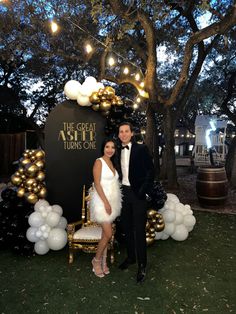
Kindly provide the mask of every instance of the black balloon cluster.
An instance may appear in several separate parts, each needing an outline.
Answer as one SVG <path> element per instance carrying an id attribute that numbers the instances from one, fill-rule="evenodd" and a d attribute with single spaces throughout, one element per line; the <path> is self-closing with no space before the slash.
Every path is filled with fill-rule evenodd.
<path id="1" fill-rule="evenodd" d="M 26 237 L 26 233 L 28 226 L 28 219 L 29 215 L 33 212 L 33 206 L 24 200 L 18 197 L 15 189 L 7 188 L 2 191 L 1 196 L 2 200 L 0 203 L 0 249 L 11 249 L 18 254 L 28 256 L 32 255 L 33 251 L 33 244 L 28 241 Z"/>
<path id="2" fill-rule="evenodd" d="M 129 102 L 125 102 L 123 106 L 112 106 L 110 110 L 109 114 L 107 117 L 107 122 L 105 128 L 105 132 L 107 136 L 113 136 L 117 133 L 118 129 L 118 126 L 123 122 L 129 122 L 133 125 L 135 132 L 135 133 L 139 133 L 141 128 L 145 123 L 145 115 L 140 112 L 134 110 L 132 106 Z"/>
<path id="3" fill-rule="evenodd" d="M 160 209 L 163 207 L 166 200 L 167 199 L 167 195 L 162 185 L 159 181 L 154 181 L 153 187 L 152 188 L 147 195 L 148 207 L 153 209 L 156 210 Z"/>

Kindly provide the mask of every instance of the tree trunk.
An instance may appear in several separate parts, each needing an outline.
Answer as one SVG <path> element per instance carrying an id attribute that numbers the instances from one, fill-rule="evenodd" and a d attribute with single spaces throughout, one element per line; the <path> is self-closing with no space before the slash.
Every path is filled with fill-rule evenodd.
<path id="1" fill-rule="evenodd" d="M 236 137 L 234 137 L 230 145 L 228 153 L 226 158 L 226 162 L 225 167 L 228 179 L 232 188 L 236 188 Z"/>
<path id="2" fill-rule="evenodd" d="M 172 114 L 171 109 L 169 106 L 167 109 L 166 107 L 166 114 L 164 120 L 164 124 L 163 128 L 164 132 L 165 146 L 164 153 L 162 157 L 161 178 L 163 179 L 167 179 L 167 184 L 168 188 L 176 188 L 178 187 L 177 176 L 176 166 L 175 151 L 174 146 L 175 148 L 175 141 L 174 137 L 175 127 L 175 120 Z"/>

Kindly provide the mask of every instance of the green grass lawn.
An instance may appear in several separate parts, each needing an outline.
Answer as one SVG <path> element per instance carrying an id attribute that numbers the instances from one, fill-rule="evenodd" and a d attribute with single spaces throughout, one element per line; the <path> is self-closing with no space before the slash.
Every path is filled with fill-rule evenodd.
<path id="1" fill-rule="evenodd" d="M 134 264 L 129 270 L 122 271 L 117 268 L 118 263 L 122 261 L 126 254 L 122 246 L 116 253 L 116 262 L 111 267 L 111 274 L 101 279 L 94 276 L 91 270 L 91 254 L 78 253 L 72 267 L 67 264 L 67 249 L 57 252 L 51 251 L 45 256 L 33 256 L 29 258 L 17 256 L 9 251 L 1 251 L 0 260 L 1 269 L 0 274 L 1 291 L 0 296 L 0 313 L 10 314 L 17 313 L 77 313 L 81 314 L 108 313 L 129 313 L 144 314 L 161 313 L 165 314 L 184 313 L 236 313 L 236 263 L 235 258 L 236 236 L 235 232 L 236 220 L 236 215 L 228 215 L 200 212 L 194 212 L 197 223 L 186 241 L 178 242 L 171 239 L 156 241 L 154 245 L 148 248 L 148 269 L 147 278 L 143 285 L 137 285 L 135 281 L 137 268 Z"/>

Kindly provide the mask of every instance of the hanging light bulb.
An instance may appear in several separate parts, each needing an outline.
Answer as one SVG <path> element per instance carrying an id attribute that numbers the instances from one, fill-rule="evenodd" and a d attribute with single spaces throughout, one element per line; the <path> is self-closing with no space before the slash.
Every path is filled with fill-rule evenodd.
<path id="1" fill-rule="evenodd" d="M 109 57 L 108 62 L 109 66 L 114 66 L 115 64 L 115 59 L 113 57 Z"/>
<path id="2" fill-rule="evenodd" d="M 129 68 L 127 67 L 125 67 L 123 71 L 123 73 L 127 75 L 129 72 Z"/>
<path id="3" fill-rule="evenodd" d="M 58 24 L 56 22 L 52 21 L 51 22 L 51 29 L 53 33 L 57 32 L 58 28 Z"/>
<path id="4" fill-rule="evenodd" d="M 141 86 L 143 88 L 145 84 L 143 83 L 145 82 L 141 82 L 140 84 L 140 88 Z"/>
<path id="5" fill-rule="evenodd" d="M 90 44 L 86 44 L 85 49 L 88 54 L 92 52 L 93 49 L 91 45 Z"/>
<path id="6" fill-rule="evenodd" d="M 133 108 L 135 111 L 138 107 L 138 104 L 136 103 L 133 104 Z"/>
<path id="7" fill-rule="evenodd" d="M 137 73 L 135 75 L 135 80 L 139 81 L 140 79 L 140 75 L 141 74 Z"/>
<path id="8" fill-rule="evenodd" d="M 137 103 L 140 103 L 141 101 L 141 99 L 139 97 L 136 99 Z"/>

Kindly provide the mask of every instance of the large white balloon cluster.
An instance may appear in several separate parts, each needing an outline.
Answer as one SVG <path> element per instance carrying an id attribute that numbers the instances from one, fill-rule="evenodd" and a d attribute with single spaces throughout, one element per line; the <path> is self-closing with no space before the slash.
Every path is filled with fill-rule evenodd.
<path id="1" fill-rule="evenodd" d="M 34 206 L 34 212 L 29 215 L 28 221 L 30 226 L 27 231 L 26 234 L 27 239 L 31 242 L 35 242 L 34 249 L 37 254 L 42 255 L 46 254 L 50 249 L 55 250 L 60 250 L 66 245 L 67 241 L 67 234 L 65 230 L 67 223 L 66 218 L 62 217 L 63 209 L 58 205 L 54 205 L 50 206 L 48 202 L 45 200 L 40 199 Z"/>
<path id="2" fill-rule="evenodd" d="M 193 230 L 196 220 L 191 209 L 190 205 L 185 205 L 181 203 L 176 195 L 167 192 L 167 199 L 162 209 L 157 211 L 162 214 L 165 223 L 165 227 L 163 231 L 156 233 L 155 240 L 159 239 L 166 240 L 171 236 L 174 240 L 179 241 L 184 241 L 188 236 L 189 232 Z"/>
<path id="3" fill-rule="evenodd" d="M 64 87 L 64 92 L 67 97 L 72 100 L 77 100 L 77 103 L 82 106 L 91 106 L 92 104 L 89 99 L 89 98 L 93 92 L 98 92 L 99 89 L 103 89 L 105 87 L 104 86 L 101 82 L 97 82 L 97 81 L 94 77 L 90 76 L 85 79 L 85 80 L 82 85 L 81 83 L 75 80 L 71 80 L 66 83 Z"/>

